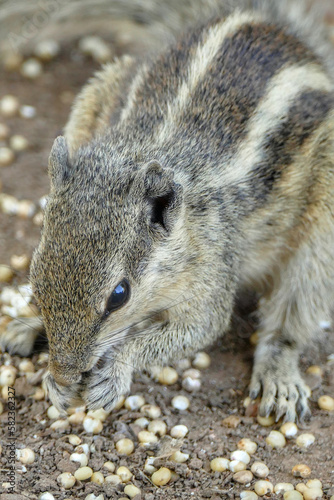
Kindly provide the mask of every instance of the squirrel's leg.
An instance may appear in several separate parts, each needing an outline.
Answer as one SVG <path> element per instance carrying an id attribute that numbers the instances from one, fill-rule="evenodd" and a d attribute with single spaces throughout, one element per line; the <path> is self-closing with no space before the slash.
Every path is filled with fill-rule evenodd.
<path id="1" fill-rule="evenodd" d="M 320 336 L 322 332 L 320 325 L 321 321 L 329 321 L 334 295 L 334 261 L 333 248 L 334 236 L 333 221 L 329 218 L 326 231 L 320 232 L 319 228 L 303 242 L 280 274 L 268 300 L 264 300 L 260 306 L 261 322 L 259 331 L 260 339 L 255 352 L 255 361 L 250 388 L 250 394 L 253 399 L 262 391 L 262 400 L 260 406 L 260 414 L 264 416 L 275 410 L 277 420 L 285 414 L 285 421 L 294 421 L 297 413 L 301 421 L 309 416 L 308 402 L 309 390 L 299 373 L 298 362 L 300 352 Z"/>
<path id="2" fill-rule="evenodd" d="M 22 318 L 16 319 L 10 322 L 4 331 L 0 332 L 0 346 L 3 351 L 7 351 L 11 354 L 17 354 L 21 356 L 29 356 L 32 352 L 35 344 L 39 336 L 43 336 L 44 332 L 44 328 L 41 317 L 38 316 L 30 318 Z"/>

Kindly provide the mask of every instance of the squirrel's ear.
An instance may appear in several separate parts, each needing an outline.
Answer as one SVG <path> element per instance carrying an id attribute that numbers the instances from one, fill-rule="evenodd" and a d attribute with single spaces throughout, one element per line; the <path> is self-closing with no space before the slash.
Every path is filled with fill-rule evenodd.
<path id="1" fill-rule="evenodd" d="M 138 172 L 134 183 L 137 189 L 144 197 L 148 203 L 149 207 L 150 224 L 154 227 L 158 226 L 168 233 L 170 231 L 179 212 L 181 206 L 183 195 L 183 190 L 181 185 L 175 182 L 174 177 L 174 172 L 170 169 L 164 169 L 157 160 L 152 160 L 143 168 Z"/>
<path id="2" fill-rule="evenodd" d="M 49 160 L 49 167 L 48 169 L 51 182 L 51 186 L 54 188 L 58 188 L 62 185 L 64 180 L 67 178 L 69 169 L 69 156 L 67 144 L 65 138 L 62 136 L 58 136 L 55 140 L 50 153 Z"/>

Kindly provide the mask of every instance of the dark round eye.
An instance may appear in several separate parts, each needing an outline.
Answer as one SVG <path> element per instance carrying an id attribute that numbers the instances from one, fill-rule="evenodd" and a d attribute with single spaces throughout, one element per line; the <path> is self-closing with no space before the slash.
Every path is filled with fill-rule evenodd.
<path id="1" fill-rule="evenodd" d="M 108 316 L 112 312 L 118 309 L 124 305 L 128 301 L 130 294 L 130 286 L 127 280 L 125 278 L 117 285 L 108 299 L 106 308 L 105 312 L 105 316 Z"/>

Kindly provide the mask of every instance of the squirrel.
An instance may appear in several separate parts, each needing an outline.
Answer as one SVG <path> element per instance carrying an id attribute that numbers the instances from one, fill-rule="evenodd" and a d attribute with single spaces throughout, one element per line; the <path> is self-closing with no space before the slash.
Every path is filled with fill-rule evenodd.
<path id="1" fill-rule="evenodd" d="M 297 365 L 301 351 L 323 335 L 320 322 L 330 319 L 334 292 L 334 78 L 321 41 L 308 41 L 306 27 L 276 15 L 277 2 L 253 2 L 253 7 L 242 8 L 241 0 L 225 14 L 200 18 L 154 55 L 139 61 L 126 55 L 98 71 L 76 98 L 63 135 L 55 139 L 49 158 L 50 191 L 39 245 L 33 254 L 30 277 L 49 343 L 49 367 L 45 380 L 52 403 L 62 410 L 82 400 L 91 408 L 112 409 L 120 397 L 129 391 L 133 373 L 157 364 L 161 365 L 210 345 L 229 328 L 233 308 L 240 290 L 251 288 L 259 294 L 259 338 L 250 385 L 250 398 L 262 395 L 259 412 L 289 421 L 309 419 L 308 390 Z M 2 339 L 2 345 L 27 355 L 36 339 L 38 321 L 30 332 L 14 322 Z"/>

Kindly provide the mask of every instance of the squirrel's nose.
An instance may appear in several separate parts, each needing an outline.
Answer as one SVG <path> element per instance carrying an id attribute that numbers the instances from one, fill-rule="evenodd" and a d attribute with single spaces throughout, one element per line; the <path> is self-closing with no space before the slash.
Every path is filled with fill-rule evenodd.
<path id="1" fill-rule="evenodd" d="M 82 374 L 78 371 L 77 367 L 71 366 L 66 364 L 64 365 L 55 361 L 49 364 L 49 371 L 53 377 L 56 383 L 63 386 L 68 386 L 75 383 L 79 383 L 82 378 Z"/>

